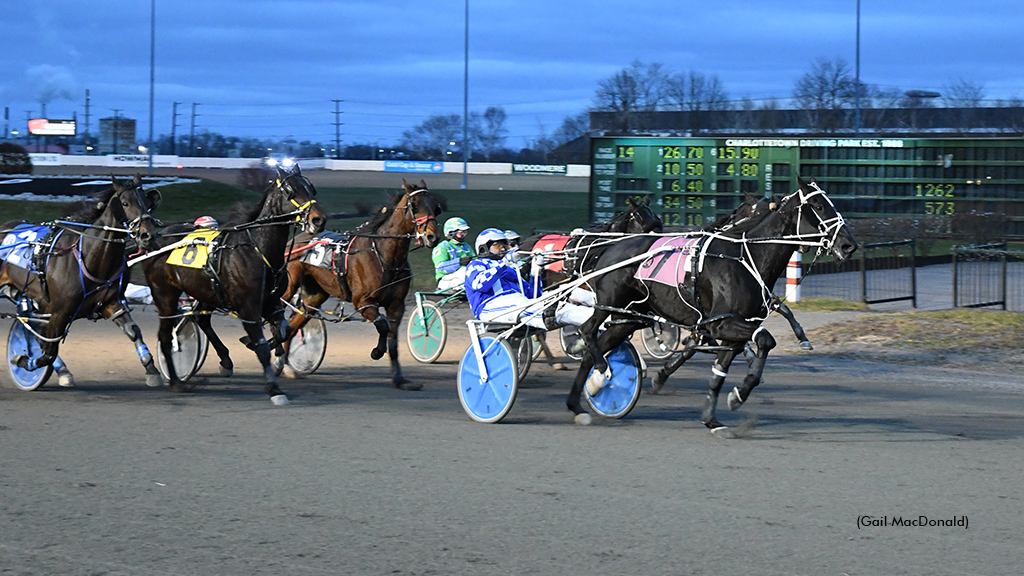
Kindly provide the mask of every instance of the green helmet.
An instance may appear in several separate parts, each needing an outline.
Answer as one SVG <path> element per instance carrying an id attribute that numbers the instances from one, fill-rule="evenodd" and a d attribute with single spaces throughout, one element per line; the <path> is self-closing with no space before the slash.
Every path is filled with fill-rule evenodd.
<path id="1" fill-rule="evenodd" d="M 446 238 L 450 238 L 459 230 L 467 230 L 471 229 L 464 219 L 458 217 L 454 217 L 448 219 L 443 226 L 443 232 Z"/>

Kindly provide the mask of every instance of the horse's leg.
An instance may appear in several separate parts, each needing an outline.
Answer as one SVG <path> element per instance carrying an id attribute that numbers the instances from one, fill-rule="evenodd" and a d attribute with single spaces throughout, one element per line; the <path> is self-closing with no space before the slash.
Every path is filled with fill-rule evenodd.
<path id="1" fill-rule="evenodd" d="M 194 316 L 197 324 L 206 336 L 210 344 L 214 349 L 218 356 L 219 360 L 219 372 L 221 376 L 228 377 L 233 376 L 233 361 L 231 360 L 229 350 L 219 337 L 212 327 L 212 315 L 204 313 L 199 313 Z"/>
<path id="2" fill-rule="evenodd" d="M 261 317 L 254 310 L 253 313 L 239 316 L 248 337 L 250 345 L 254 350 L 263 368 L 265 381 L 265 390 L 273 404 L 282 406 L 290 403 L 287 397 L 277 384 L 275 372 L 271 362 L 271 348 L 263 333 Z"/>
<path id="3" fill-rule="evenodd" d="M 319 308 L 330 296 L 324 292 L 317 292 L 312 294 L 305 295 L 299 307 L 299 311 L 288 320 L 287 335 L 279 347 L 281 352 L 275 360 L 277 370 L 287 378 L 294 378 L 299 377 L 287 363 L 287 359 L 291 340 L 308 322 L 309 318 L 305 313 L 309 308 Z"/>
<path id="4" fill-rule="evenodd" d="M 173 358 L 173 353 L 172 336 L 178 320 L 176 316 L 177 312 L 176 301 L 174 307 L 168 313 L 163 311 L 158 307 L 161 316 L 158 331 L 158 344 L 161 352 L 165 360 Z M 195 387 L 182 382 L 179 378 L 172 361 L 166 361 L 164 367 L 168 374 L 168 388 L 173 392 L 191 392 Z"/>
<path id="5" fill-rule="evenodd" d="M 750 365 L 742 387 L 733 389 L 728 396 L 728 405 L 731 410 L 736 410 L 747 400 L 751 392 L 761 381 L 764 368 L 768 354 L 776 345 L 776 341 L 769 331 L 762 326 L 755 331 L 751 338 L 754 357 Z"/>
<path id="6" fill-rule="evenodd" d="M 399 389 L 413 391 L 422 389 L 423 384 L 410 381 L 403 376 L 398 357 L 398 330 L 405 311 L 405 305 L 404 298 L 394 298 L 386 308 L 390 329 L 387 335 L 387 348 L 391 366 L 393 384 Z"/>
<path id="7" fill-rule="evenodd" d="M 537 338 L 537 341 L 545 358 L 545 361 L 555 370 L 564 370 L 567 368 L 560 362 L 556 362 L 546 340 L 546 332 L 537 332 L 533 333 Z"/>
<path id="8" fill-rule="evenodd" d="M 795 317 L 791 309 L 784 303 L 780 301 L 775 309 L 788 321 L 794 334 L 800 342 L 800 348 L 807 351 L 814 350 L 802 327 Z"/>
<path id="9" fill-rule="evenodd" d="M 104 308 L 103 314 L 117 325 L 134 344 L 140 360 L 146 371 L 146 384 L 150 387 L 160 387 L 163 383 L 159 372 L 155 364 L 154 359 L 143 339 L 141 330 L 132 318 L 124 304 L 120 302 L 114 302 Z"/>
<path id="10" fill-rule="evenodd" d="M 719 422 L 716 417 L 716 410 L 718 398 L 729 368 L 735 356 L 739 353 L 739 349 L 734 348 L 722 351 L 716 355 L 716 359 L 712 367 L 712 375 L 709 382 L 709 387 L 702 411 L 701 421 L 712 433 L 728 438 L 732 438 L 733 434 L 728 428 Z"/>
<path id="11" fill-rule="evenodd" d="M 588 353 L 583 355 L 580 368 L 575 378 L 566 401 L 567 408 L 574 413 L 574 422 L 580 425 L 588 425 L 592 422 L 592 418 L 585 410 L 582 405 L 581 399 L 583 387 L 591 385 L 588 376 L 592 367 L 594 374 L 599 374 L 599 370 L 593 359 L 595 355 L 590 354 L 588 346 Z M 628 338 L 636 330 L 636 325 L 631 323 L 613 324 L 595 340 L 590 334 L 597 351 L 596 357 L 600 359 L 607 370 L 608 364 L 604 357 L 604 353 L 617 347 Z M 603 387 L 605 375 L 601 372 L 601 387 Z M 587 334 L 581 325 L 581 334 Z"/>
<path id="12" fill-rule="evenodd" d="M 696 342 L 691 335 L 684 339 L 681 350 L 674 354 L 657 373 L 652 379 L 652 386 L 651 393 L 656 394 L 660 392 L 668 378 L 672 374 L 676 371 L 688 360 L 696 353 Z"/>

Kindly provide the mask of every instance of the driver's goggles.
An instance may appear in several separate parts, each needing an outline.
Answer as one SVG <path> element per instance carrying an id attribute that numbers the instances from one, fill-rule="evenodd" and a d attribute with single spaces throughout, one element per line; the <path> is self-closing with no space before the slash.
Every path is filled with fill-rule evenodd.
<path id="1" fill-rule="evenodd" d="M 507 250 L 509 249 L 509 245 L 508 241 L 504 240 L 494 241 L 489 244 L 489 247 L 493 248 L 495 247 Z"/>

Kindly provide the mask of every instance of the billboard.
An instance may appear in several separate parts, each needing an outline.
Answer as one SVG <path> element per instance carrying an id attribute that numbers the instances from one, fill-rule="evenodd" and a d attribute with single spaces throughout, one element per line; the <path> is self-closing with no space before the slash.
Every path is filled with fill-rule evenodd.
<path id="1" fill-rule="evenodd" d="M 72 119 L 40 119 L 31 119 L 27 122 L 30 135 L 45 136 L 76 136 L 76 121 Z"/>

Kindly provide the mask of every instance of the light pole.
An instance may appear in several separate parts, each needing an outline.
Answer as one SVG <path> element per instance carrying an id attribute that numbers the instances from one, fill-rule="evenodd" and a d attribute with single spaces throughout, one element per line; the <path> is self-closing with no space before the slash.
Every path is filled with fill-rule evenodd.
<path id="1" fill-rule="evenodd" d="M 860 75 L 860 0 L 857 0 L 856 5 L 857 14 L 856 15 L 856 46 L 855 69 L 855 113 L 854 120 L 855 134 L 859 136 L 860 124 L 860 96 L 861 92 Z"/>
<path id="2" fill-rule="evenodd" d="M 464 122 L 463 139 L 463 181 L 461 187 L 463 189 L 468 189 L 468 158 L 469 154 L 468 115 L 468 65 L 469 59 L 468 55 L 469 47 L 469 0 L 465 0 L 465 17 L 464 58 L 464 111 L 463 118 Z"/>
<path id="3" fill-rule="evenodd" d="M 154 111 L 154 91 L 155 69 L 155 0 L 151 0 L 151 35 L 150 58 L 149 100 L 149 126 L 147 147 L 148 149 L 148 174 L 153 175 L 153 133 Z"/>

